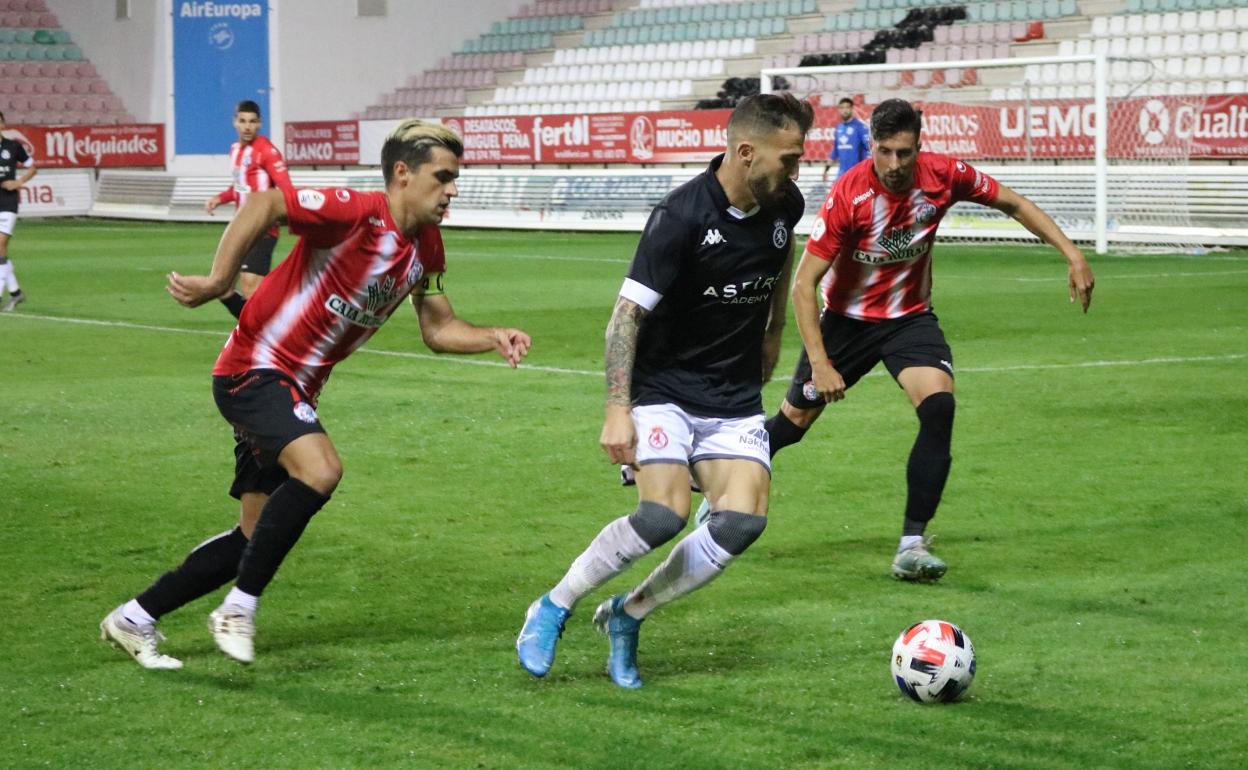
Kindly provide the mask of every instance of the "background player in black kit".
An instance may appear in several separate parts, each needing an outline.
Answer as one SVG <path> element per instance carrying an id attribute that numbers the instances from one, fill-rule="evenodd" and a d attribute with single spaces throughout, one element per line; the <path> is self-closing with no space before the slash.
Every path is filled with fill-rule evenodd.
<path id="1" fill-rule="evenodd" d="M 651 611 L 711 582 L 761 535 L 766 525 L 770 478 L 769 451 L 760 392 L 778 359 L 793 252 L 792 232 L 805 206 L 794 180 L 814 113 L 810 105 L 788 94 L 766 94 L 742 100 L 728 122 L 728 152 L 712 160 L 708 170 L 671 192 L 652 212 L 607 328 L 606 362 L 607 384 L 606 416 L 600 442 L 612 463 L 637 464 L 637 511 L 609 523 L 573 563 L 559 584 L 531 604 L 516 646 L 521 665 L 536 677 L 547 674 L 566 620 L 579 600 L 682 531 L 690 513 L 690 472 L 716 506 L 707 523 L 686 536 L 640 585 L 601 604 L 593 621 L 610 638 L 609 673 L 617 686 L 641 687 L 636 661 L 639 626 Z"/>
<path id="2" fill-rule="evenodd" d="M 9 312 L 26 299 L 17 280 L 12 263 L 8 260 L 8 242 L 13 233 L 16 222 L 21 189 L 37 172 L 30 157 L 21 143 L 0 136 L 0 292 L 7 290 L 9 295 L 7 302 L 0 308 L 0 312 Z M 0 132 L 6 128 L 4 114 L 0 111 Z M 17 168 L 25 169 L 21 177 L 17 177 Z"/>

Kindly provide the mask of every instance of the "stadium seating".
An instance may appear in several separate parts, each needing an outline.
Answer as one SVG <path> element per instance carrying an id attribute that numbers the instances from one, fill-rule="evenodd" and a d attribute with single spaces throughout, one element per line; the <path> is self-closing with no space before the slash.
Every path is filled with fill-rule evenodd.
<path id="1" fill-rule="evenodd" d="M 0 106 L 10 123 L 53 124 L 114 124 L 135 122 L 133 118 L 72 40 L 68 31 L 61 28 L 57 17 L 49 11 L 42 0 L 0 0 Z"/>

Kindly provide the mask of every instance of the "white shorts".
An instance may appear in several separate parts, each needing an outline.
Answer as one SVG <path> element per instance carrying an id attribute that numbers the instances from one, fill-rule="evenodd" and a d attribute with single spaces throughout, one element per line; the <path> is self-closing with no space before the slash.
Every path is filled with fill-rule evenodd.
<path id="1" fill-rule="evenodd" d="M 11 236 L 14 230 L 17 219 L 17 212 L 0 212 L 0 233 Z"/>
<path id="2" fill-rule="evenodd" d="M 759 414 L 738 418 L 695 417 L 672 403 L 633 407 L 632 416 L 638 436 L 636 459 L 638 465 L 653 463 L 670 463 L 690 466 L 702 460 L 717 459 L 747 459 L 763 465 L 770 472 L 769 438 L 764 425 L 764 414 Z"/>

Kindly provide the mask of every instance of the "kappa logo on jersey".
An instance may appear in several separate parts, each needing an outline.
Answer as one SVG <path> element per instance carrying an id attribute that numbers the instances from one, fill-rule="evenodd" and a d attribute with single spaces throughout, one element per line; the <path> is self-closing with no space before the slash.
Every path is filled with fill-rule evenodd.
<path id="1" fill-rule="evenodd" d="M 314 408 L 307 402 L 300 401 L 294 405 L 293 412 L 296 418 L 305 423 L 311 424 L 316 422 L 318 418 Z"/>
<path id="2" fill-rule="evenodd" d="M 297 200 L 300 206 L 305 209 L 315 211 L 321 209 L 325 202 L 325 197 L 320 191 L 312 189 L 300 189 L 297 194 Z"/>
<path id="3" fill-rule="evenodd" d="M 652 448 L 660 450 L 665 448 L 669 445 L 669 440 L 665 432 L 661 426 L 655 426 L 650 431 L 648 438 L 648 443 Z"/>
<path id="4" fill-rule="evenodd" d="M 707 232 L 701 245 L 704 246 L 709 246 L 721 244 L 726 242 L 726 240 L 717 228 L 710 228 Z"/>
<path id="5" fill-rule="evenodd" d="M 346 203 L 350 201 L 351 197 L 350 191 L 346 189 L 338 189 L 335 191 L 335 195 L 340 202 Z"/>
<path id="6" fill-rule="evenodd" d="M 368 221 L 373 226 L 381 228 L 385 228 L 386 226 L 385 222 L 379 217 L 370 216 Z"/>
<path id="7" fill-rule="evenodd" d="M 774 223 L 773 236 L 773 244 L 777 249 L 784 248 L 788 241 L 788 233 L 783 219 L 776 219 Z"/>

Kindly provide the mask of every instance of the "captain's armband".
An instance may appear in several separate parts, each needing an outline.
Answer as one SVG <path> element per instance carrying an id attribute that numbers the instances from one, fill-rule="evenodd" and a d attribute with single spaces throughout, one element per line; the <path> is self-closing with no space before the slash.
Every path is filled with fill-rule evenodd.
<path id="1" fill-rule="evenodd" d="M 426 274 L 417 282 L 411 293 L 420 296 L 436 296 L 445 294 L 444 283 L 444 272 Z"/>

